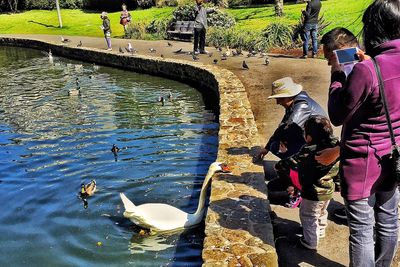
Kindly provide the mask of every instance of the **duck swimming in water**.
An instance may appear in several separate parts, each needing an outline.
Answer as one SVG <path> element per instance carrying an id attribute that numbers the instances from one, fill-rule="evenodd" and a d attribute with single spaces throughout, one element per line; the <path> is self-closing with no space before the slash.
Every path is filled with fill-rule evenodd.
<path id="1" fill-rule="evenodd" d="M 119 147 L 114 144 L 113 145 L 111 149 L 111 152 L 114 153 L 115 156 L 120 150 Z"/>
<path id="2" fill-rule="evenodd" d="M 85 185 L 83 182 L 81 185 L 81 189 L 79 194 L 79 198 L 83 201 L 85 210 L 88 206 L 88 203 L 87 198 L 91 196 L 95 193 L 97 187 L 96 182 L 97 181 L 93 180 L 91 182 Z"/>
<path id="3" fill-rule="evenodd" d="M 170 231 L 183 228 L 189 228 L 196 225 L 202 221 L 205 209 L 205 202 L 207 189 L 213 175 L 218 172 L 229 173 L 230 169 L 226 164 L 218 162 L 214 162 L 210 166 L 202 186 L 200 197 L 197 209 L 195 213 L 191 214 L 169 205 L 161 203 L 148 203 L 137 206 L 122 193 L 120 195 L 125 208 L 124 216 L 140 227 L 156 231 Z"/>
<path id="4" fill-rule="evenodd" d="M 70 97 L 71 96 L 79 96 L 80 94 L 80 87 L 79 80 L 80 79 L 76 78 L 76 88 L 73 88 L 69 89 L 68 93 Z"/>

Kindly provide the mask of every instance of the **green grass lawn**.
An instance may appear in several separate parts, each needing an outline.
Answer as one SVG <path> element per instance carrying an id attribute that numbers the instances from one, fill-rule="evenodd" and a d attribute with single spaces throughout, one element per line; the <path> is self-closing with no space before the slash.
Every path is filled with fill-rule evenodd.
<path id="1" fill-rule="evenodd" d="M 94 36 L 102 36 L 103 34 L 100 28 L 102 22 L 99 13 L 86 12 L 81 10 L 62 10 L 63 25 L 62 29 L 58 28 L 58 20 L 56 11 L 34 10 L 16 14 L 0 14 L 0 32 L 8 34 L 38 34 L 71 35 Z M 225 11 L 232 15 L 235 19 L 240 29 L 258 31 L 262 29 L 271 22 L 279 20 L 290 24 L 294 24 L 298 23 L 301 10 L 305 8 L 305 4 L 285 4 L 284 9 L 285 16 L 277 19 L 274 15 L 274 10 L 273 6 L 249 8 L 226 9 Z M 344 0 L 328 0 L 322 2 L 322 13 L 327 21 L 332 23 L 327 29 L 339 26 L 345 27 L 357 34 L 362 30 L 361 18 L 364 10 L 370 4 L 372 0 L 358 0 L 354 1 Z M 163 8 L 153 8 L 145 10 L 130 11 L 134 21 L 138 21 L 149 22 L 155 19 L 161 19 L 172 15 L 173 7 L 167 7 Z M 123 29 L 119 22 L 119 12 L 109 13 L 113 33 L 112 36 L 123 36 Z"/>

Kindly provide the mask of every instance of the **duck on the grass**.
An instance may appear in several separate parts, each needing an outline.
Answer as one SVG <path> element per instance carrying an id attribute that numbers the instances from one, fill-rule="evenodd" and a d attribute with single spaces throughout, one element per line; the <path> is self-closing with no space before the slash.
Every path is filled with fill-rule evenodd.
<path id="1" fill-rule="evenodd" d="M 202 186 L 200 197 L 197 209 L 195 213 L 188 213 L 169 205 L 161 203 L 149 203 L 136 206 L 135 204 L 126 197 L 124 193 L 119 193 L 125 208 L 124 216 L 140 227 L 152 230 L 159 232 L 164 231 L 170 231 L 183 228 L 189 228 L 194 226 L 201 222 L 203 218 L 206 195 L 208 186 L 214 174 L 220 172 L 227 173 L 231 172 L 229 168 L 226 164 L 218 162 L 214 162 L 210 166 Z"/>

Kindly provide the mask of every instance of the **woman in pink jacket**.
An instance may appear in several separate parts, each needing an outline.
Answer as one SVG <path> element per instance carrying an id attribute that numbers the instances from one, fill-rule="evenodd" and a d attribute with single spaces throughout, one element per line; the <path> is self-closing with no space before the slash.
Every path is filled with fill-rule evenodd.
<path id="1" fill-rule="evenodd" d="M 391 151 L 391 143 L 388 126 L 379 91 L 378 80 L 372 60 L 365 60 L 355 65 L 353 70 L 347 78 L 337 62 L 332 65 L 331 85 L 329 90 L 328 111 L 332 123 L 337 126 L 342 125 L 342 137 L 340 151 L 340 158 L 341 192 L 345 202 L 350 232 L 350 266 L 370 267 L 368 266 L 390 266 L 396 249 L 398 236 L 398 216 L 397 207 L 399 199 L 399 194 L 396 181 L 390 165 L 389 159 Z M 389 111 L 397 143 L 400 143 L 400 0 L 375 0 L 366 10 L 363 17 L 363 34 L 366 53 L 376 59 L 382 73 Z"/>

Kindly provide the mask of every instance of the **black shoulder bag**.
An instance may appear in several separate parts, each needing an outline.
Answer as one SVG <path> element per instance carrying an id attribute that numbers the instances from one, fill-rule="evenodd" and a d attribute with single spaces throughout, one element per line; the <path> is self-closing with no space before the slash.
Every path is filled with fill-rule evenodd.
<path id="1" fill-rule="evenodd" d="M 383 105 L 384 108 L 391 140 L 392 148 L 391 157 L 390 157 L 392 168 L 393 166 L 393 170 L 392 172 L 395 176 L 397 183 L 400 183 L 400 146 L 396 144 L 394 133 L 390 116 L 386 97 L 384 89 L 384 84 L 379 66 L 376 61 L 376 59 L 372 58 L 378 79 L 380 93 Z"/>

